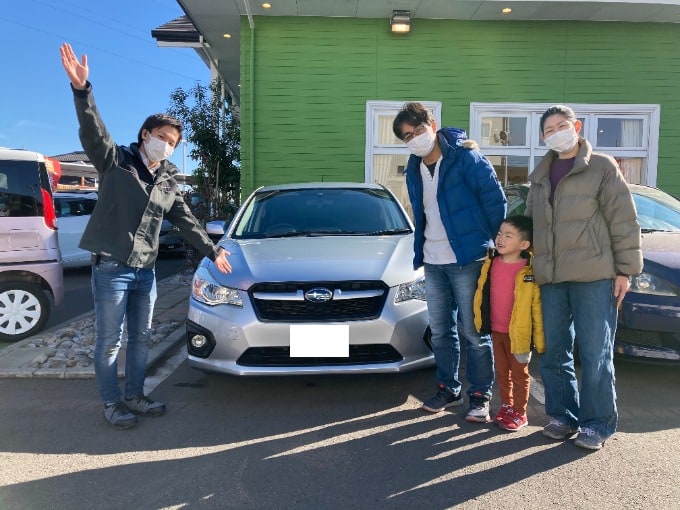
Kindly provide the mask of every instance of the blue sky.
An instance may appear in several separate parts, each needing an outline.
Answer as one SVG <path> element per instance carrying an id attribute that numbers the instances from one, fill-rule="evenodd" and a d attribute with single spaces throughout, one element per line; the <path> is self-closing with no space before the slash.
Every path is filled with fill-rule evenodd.
<path id="1" fill-rule="evenodd" d="M 148 114 L 166 111 L 170 103 L 169 95 L 177 86 L 189 90 L 196 82 L 209 83 L 209 70 L 192 49 L 160 48 L 151 36 L 150 31 L 184 13 L 174 0 L 116 0 L 109 2 L 86 0 L 22 0 L 3 3 L 0 13 L 0 45 L 3 49 L 0 96 L 0 146 L 25 149 L 53 155 L 82 150 L 78 136 L 78 129 L 69 82 L 61 65 L 59 46 L 64 42 L 70 43 L 77 55 L 87 54 L 95 99 L 107 128 L 117 143 L 127 145 L 136 140 L 138 129 Z M 181 170 L 183 165 L 181 145 L 171 159 Z M 195 165 L 187 156 L 186 167 L 188 174 Z"/>

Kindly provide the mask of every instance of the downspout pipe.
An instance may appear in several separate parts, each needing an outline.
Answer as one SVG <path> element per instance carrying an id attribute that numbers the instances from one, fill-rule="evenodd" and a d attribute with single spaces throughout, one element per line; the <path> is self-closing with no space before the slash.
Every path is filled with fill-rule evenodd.
<path id="1" fill-rule="evenodd" d="M 249 74 L 248 89 L 249 109 L 250 113 L 248 117 L 248 127 L 249 139 L 248 148 L 249 152 L 251 169 L 249 179 L 249 193 L 255 190 L 255 146 L 254 139 L 255 135 L 254 106 L 254 78 L 255 50 L 254 45 L 255 41 L 254 36 L 254 23 L 248 0 L 244 0 L 244 5 L 248 19 L 250 32 Z"/>

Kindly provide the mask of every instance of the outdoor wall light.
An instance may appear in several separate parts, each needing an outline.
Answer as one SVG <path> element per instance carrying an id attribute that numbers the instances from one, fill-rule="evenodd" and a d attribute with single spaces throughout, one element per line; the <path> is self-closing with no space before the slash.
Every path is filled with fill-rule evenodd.
<path id="1" fill-rule="evenodd" d="M 410 11 L 406 10 L 394 10 L 390 19 L 391 31 L 395 33 L 406 33 L 410 32 Z"/>

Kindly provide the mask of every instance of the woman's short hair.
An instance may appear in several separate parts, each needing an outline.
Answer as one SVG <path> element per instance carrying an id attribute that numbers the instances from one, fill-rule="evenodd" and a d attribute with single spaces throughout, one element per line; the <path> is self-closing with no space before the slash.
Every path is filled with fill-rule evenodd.
<path id="1" fill-rule="evenodd" d="M 544 124 L 547 118 L 553 115 L 557 114 L 561 115 L 571 122 L 576 122 L 577 118 L 575 113 L 570 107 L 563 105 L 554 105 L 547 109 L 542 115 L 540 119 L 540 131 L 542 136 L 544 129 Z"/>

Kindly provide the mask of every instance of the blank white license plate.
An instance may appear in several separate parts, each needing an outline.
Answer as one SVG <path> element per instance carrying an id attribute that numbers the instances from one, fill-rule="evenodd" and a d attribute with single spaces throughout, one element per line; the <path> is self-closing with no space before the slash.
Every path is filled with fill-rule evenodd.
<path id="1" fill-rule="evenodd" d="M 349 357 L 349 325 L 290 325 L 290 358 L 305 357 Z"/>

